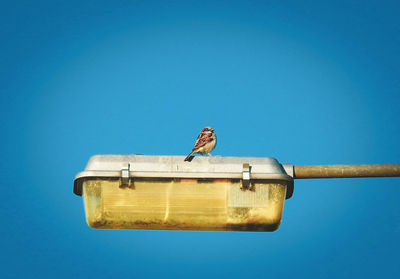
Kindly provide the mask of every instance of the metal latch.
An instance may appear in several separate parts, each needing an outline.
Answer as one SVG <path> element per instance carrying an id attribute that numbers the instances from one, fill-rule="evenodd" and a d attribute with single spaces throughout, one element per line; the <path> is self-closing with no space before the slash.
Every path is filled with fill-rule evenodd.
<path id="1" fill-rule="evenodd" d="M 243 164 L 242 179 L 242 189 L 249 189 L 250 183 L 250 171 L 251 167 L 250 167 L 249 163 L 245 163 Z"/>
<path id="2" fill-rule="evenodd" d="M 130 165 L 128 162 L 127 166 L 123 167 L 121 170 L 121 187 L 126 187 L 130 185 Z"/>

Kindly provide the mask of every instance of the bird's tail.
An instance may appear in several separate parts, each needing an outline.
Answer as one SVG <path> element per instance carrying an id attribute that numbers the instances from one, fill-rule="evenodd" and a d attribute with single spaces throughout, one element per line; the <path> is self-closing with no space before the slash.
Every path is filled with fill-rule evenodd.
<path id="1" fill-rule="evenodd" d="M 191 161 L 193 156 L 192 156 L 194 152 L 193 150 L 184 160 L 185 161 L 189 161 L 190 162 Z"/>

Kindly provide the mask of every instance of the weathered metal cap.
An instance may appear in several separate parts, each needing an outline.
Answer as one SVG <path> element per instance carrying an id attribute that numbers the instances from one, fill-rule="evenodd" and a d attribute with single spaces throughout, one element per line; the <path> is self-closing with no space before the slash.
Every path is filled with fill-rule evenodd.
<path id="1" fill-rule="evenodd" d="M 248 184 L 249 180 L 274 180 L 285 181 L 287 184 L 286 199 L 290 198 L 293 193 L 293 166 L 289 164 L 280 164 L 276 159 L 267 157 L 233 157 L 217 156 L 209 157 L 197 156 L 190 162 L 184 162 L 185 156 L 164 156 L 142 155 L 96 155 L 91 157 L 84 171 L 77 174 L 74 181 L 74 193 L 77 195 L 82 195 L 82 184 L 85 179 L 92 178 L 109 178 L 133 179 L 138 177 L 147 178 L 205 178 L 242 179 L 244 185 Z"/>

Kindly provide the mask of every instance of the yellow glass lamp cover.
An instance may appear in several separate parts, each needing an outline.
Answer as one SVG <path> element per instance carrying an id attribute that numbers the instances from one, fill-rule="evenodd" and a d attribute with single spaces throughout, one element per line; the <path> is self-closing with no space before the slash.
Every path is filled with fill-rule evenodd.
<path id="1" fill-rule="evenodd" d="M 74 193 L 83 196 L 87 221 L 90 227 L 106 229 L 131 229 L 241 231 L 275 231 L 280 225 L 285 198 L 290 198 L 293 191 L 293 167 L 289 165 L 281 165 L 275 159 L 266 157 L 196 157 L 190 162 L 184 162 L 184 156 L 112 155 L 98 155 L 91 157 L 84 171 L 77 174 L 74 183 Z"/>

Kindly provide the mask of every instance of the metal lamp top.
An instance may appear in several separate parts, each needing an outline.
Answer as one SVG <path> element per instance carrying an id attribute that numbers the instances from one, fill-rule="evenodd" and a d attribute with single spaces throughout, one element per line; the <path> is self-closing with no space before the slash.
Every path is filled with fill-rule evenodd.
<path id="1" fill-rule="evenodd" d="M 268 179 L 289 181 L 289 185 L 293 185 L 293 166 L 289 164 L 280 164 L 276 159 L 267 157 L 235 157 L 215 156 L 211 157 L 201 156 L 197 156 L 190 162 L 184 162 L 185 156 L 166 156 L 144 155 L 96 155 L 91 157 L 84 171 L 77 174 L 74 181 L 74 193 L 78 195 L 82 195 L 82 183 L 85 178 L 95 178 L 99 177 L 110 178 L 116 178 L 126 176 L 133 178 L 137 177 L 183 178 L 216 178 L 239 179 Z M 288 194 L 294 190 L 288 189 Z M 291 196 L 291 194 L 287 198 Z"/>

